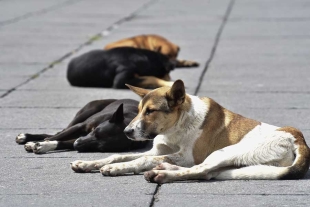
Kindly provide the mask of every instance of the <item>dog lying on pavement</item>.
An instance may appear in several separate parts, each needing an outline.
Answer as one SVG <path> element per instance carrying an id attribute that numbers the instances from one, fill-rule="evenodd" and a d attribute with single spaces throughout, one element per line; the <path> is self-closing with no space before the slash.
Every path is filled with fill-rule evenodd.
<path id="1" fill-rule="evenodd" d="M 192 61 L 185 60 L 181 60 L 177 59 L 178 54 L 180 50 L 180 47 L 173 43 L 169 41 L 165 38 L 161 36 L 153 34 L 149 34 L 147 35 L 140 35 L 128 38 L 122 39 L 118 41 L 106 45 L 104 49 L 106 50 L 118 47 L 131 47 L 150 50 L 156 52 L 158 52 L 162 54 L 167 56 L 170 60 L 176 61 L 176 67 L 195 67 L 199 66 L 199 63 Z"/>
<path id="2" fill-rule="evenodd" d="M 40 154 L 56 150 L 63 150 L 67 149 L 71 150 L 75 149 L 81 152 L 118 152 L 132 150 L 142 148 L 146 146 L 147 142 L 135 142 L 128 139 L 123 132 L 124 129 L 137 114 L 137 108 L 138 102 L 131 99 L 122 99 L 118 100 L 112 99 L 108 99 L 104 100 L 98 100 L 90 102 L 79 111 L 67 128 L 54 135 L 40 134 L 19 134 L 16 138 L 16 142 L 19 144 L 25 144 L 26 151 L 33 152 L 37 154 Z"/>
<path id="3" fill-rule="evenodd" d="M 298 179 L 303 178 L 309 168 L 310 156 L 310 151 L 301 132 L 297 129 L 292 127 L 278 127 L 253 120 L 232 112 L 224 108 L 210 98 L 201 98 L 186 94 L 183 82 L 179 79 L 170 87 L 163 87 L 150 91 L 145 89 L 129 86 L 132 91 L 142 97 L 139 106 L 139 113 L 124 130 L 127 137 L 133 140 L 154 140 L 152 149 L 144 153 L 121 155 L 113 155 L 105 159 L 93 161 L 74 161 L 70 167 L 76 172 L 89 172 L 93 170 L 99 170 L 104 175 L 114 176 L 148 171 L 144 173 L 145 179 L 151 182 L 163 183 L 181 180 L 201 179 L 205 180 L 214 179 Z"/>
<path id="4" fill-rule="evenodd" d="M 170 86 L 174 83 L 170 81 L 169 73 L 175 68 L 175 62 L 168 59 L 166 56 L 159 53 L 148 50 L 128 47 L 120 47 L 109 50 L 94 50 L 81 55 L 71 60 L 68 66 L 67 73 L 67 78 L 71 85 L 75 86 L 90 87 L 102 87 L 109 88 L 111 87 L 119 89 L 127 88 L 124 83 L 147 88 L 155 88 L 165 86 Z"/>

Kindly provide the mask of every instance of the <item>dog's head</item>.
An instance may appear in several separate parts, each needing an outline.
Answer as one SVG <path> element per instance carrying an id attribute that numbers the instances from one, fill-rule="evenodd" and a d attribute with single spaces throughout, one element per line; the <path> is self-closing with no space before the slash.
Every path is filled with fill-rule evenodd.
<path id="1" fill-rule="evenodd" d="M 121 151 L 130 146 L 130 142 L 124 134 L 123 131 L 126 126 L 124 122 L 123 105 L 122 103 L 111 117 L 107 120 L 103 122 L 96 127 L 87 135 L 78 139 L 74 143 L 74 148 L 78 151 L 83 152 L 98 151 L 102 152 Z"/>
<path id="2" fill-rule="evenodd" d="M 125 129 L 124 132 L 128 138 L 137 141 L 154 139 L 158 135 L 167 133 L 175 124 L 178 120 L 183 110 L 189 110 L 189 101 L 186 95 L 183 81 L 177 80 L 172 87 L 162 87 L 151 91 L 144 89 L 127 85 L 132 91 L 139 95 L 142 99 L 140 102 L 138 107 L 139 111 L 138 115 L 135 117 Z"/>

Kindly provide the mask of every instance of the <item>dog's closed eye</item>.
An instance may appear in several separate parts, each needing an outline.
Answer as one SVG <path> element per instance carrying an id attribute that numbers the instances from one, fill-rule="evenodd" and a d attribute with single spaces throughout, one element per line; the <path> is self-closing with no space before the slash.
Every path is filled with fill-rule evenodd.
<path id="1" fill-rule="evenodd" d="M 158 110 L 152 109 L 147 108 L 145 112 L 145 115 L 148 115 Z"/>

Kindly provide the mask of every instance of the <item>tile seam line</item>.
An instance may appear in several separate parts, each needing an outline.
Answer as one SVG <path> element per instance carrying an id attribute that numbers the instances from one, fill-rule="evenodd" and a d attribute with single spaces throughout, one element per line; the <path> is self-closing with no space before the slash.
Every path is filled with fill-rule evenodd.
<path id="1" fill-rule="evenodd" d="M 157 184 L 155 189 L 153 193 L 153 194 L 149 207 L 154 207 L 156 199 L 158 199 L 158 196 L 161 185 L 159 184 Z"/>
<path id="2" fill-rule="evenodd" d="M 230 1 L 226 10 L 225 13 L 223 20 L 216 34 L 214 43 L 212 47 L 210 56 L 209 57 L 206 62 L 205 66 L 200 76 L 197 87 L 196 87 L 194 95 L 197 95 L 200 89 L 202 82 L 203 79 L 213 59 L 218 45 L 220 40 L 221 35 L 223 32 L 225 26 L 229 17 L 235 2 L 235 0 L 230 0 Z"/>
<path id="3" fill-rule="evenodd" d="M 46 67 L 42 69 L 38 72 L 32 75 L 27 79 L 21 83 L 14 87 L 10 89 L 5 93 L 0 96 L 0 99 L 5 97 L 15 91 L 20 87 L 37 78 L 42 74 L 53 67 L 55 65 L 60 63 L 74 54 L 79 51 L 86 46 L 91 44 L 96 41 L 106 36 L 111 32 L 116 29 L 122 24 L 131 20 L 137 16 L 137 14 L 144 10 L 157 1 L 158 0 L 150 0 L 134 11 L 128 15 L 121 18 L 115 22 L 113 23 L 104 30 L 96 34 L 90 38 L 88 40 L 69 52 L 57 59 L 51 63 Z"/>
<path id="4" fill-rule="evenodd" d="M 6 20 L 2 21 L 0 21 L 0 28 L 7 25 L 13 24 L 18 22 L 35 16 L 39 16 L 39 15 L 48 13 L 52 11 L 54 11 L 58 9 L 63 8 L 67 6 L 69 6 L 82 1 L 84 0 L 68 0 L 66 1 L 58 4 L 52 5 L 52 6 L 41 9 L 40 9 L 36 11 L 29 12 L 23 15 Z"/>

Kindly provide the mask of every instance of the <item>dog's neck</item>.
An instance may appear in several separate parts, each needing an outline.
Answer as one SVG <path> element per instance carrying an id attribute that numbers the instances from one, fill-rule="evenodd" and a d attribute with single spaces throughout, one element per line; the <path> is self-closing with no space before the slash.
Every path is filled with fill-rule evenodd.
<path id="1" fill-rule="evenodd" d="M 167 139 L 167 141 L 173 143 L 178 143 L 183 141 L 181 140 L 196 139 L 192 136 L 199 136 L 202 130 L 201 127 L 205 120 L 205 118 L 208 112 L 209 107 L 207 103 L 199 98 L 200 97 L 189 95 L 187 95 L 188 98 L 184 104 L 190 105 L 189 109 L 185 110 L 181 109 L 179 118 L 175 125 L 163 134 Z"/>

